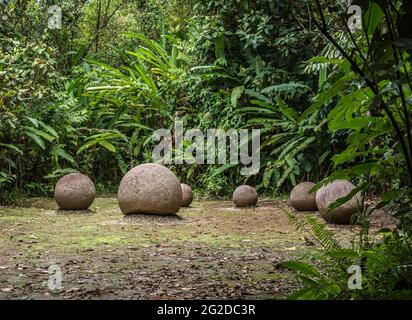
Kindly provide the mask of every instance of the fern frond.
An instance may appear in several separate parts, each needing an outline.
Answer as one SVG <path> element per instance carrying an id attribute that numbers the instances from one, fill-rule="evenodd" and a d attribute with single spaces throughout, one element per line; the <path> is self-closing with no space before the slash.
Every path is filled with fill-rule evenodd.
<path id="1" fill-rule="evenodd" d="M 312 216 L 306 215 L 304 219 L 299 218 L 292 212 L 287 210 L 283 210 L 286 214 L 289 220 L 296 228 L 296 230 L 306 232 L 310 234 L 319 244 L 320 246 L 328 252 L 330 252 L 338 250 L 342 250 L 342 247 L 339 243 L 334 237 L 333 233 L 326 229 L 326 225 L 320 222 Z"/>
<path id="2" fill-rule="evenodd" d="M 326 225 L 316 220 L 314 217 L 310 216 L 306 216 L 306 221 L 310 228 L 315 239 L 319 242 L 322 247 L 328 251 L 338 250 L 342 249 L 341 245 L 338 242 L 334 237 L 333 233 L 330 231 L 326 229 Z"/>

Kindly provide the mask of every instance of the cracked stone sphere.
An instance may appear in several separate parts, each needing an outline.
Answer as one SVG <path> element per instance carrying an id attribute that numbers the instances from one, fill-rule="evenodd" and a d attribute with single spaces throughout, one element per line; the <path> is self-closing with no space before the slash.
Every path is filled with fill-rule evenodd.
<path id="1" fill-rule="evenodd" d="M 254 206 L 257 204 L 258 200 L 258 195 L 256 191 L 253 187 L 246 185 L 242 185 L 238 187 L 237 187 L 234 192 L 232 197 L 234 204 L 238 207 L 243 207 Z"/>
<path id="2" fill-rule="evenodd" d="M 182 191 L 179 179 L 175 175 L 171 170 L 159 164 L 149 163 L 139 165 L 130 170 L 123 178 L 118 189 L 118 203 L 121 210 L 125 215 L 129 214 L 138 213 L 158 214 L 162 215 L 173 214 L 179 211 L 182 201 Z"/>
<path id="3" fill-rule="evenodd" d="M 340 198 L 347 196 L 349 193 L 355 189 L 355 186 L 350 182 L 346 180 L 336 180 L 319 189 L 316 194 L 316 203 L 320 213 L 325 220 L 330 223 L 341 224 L 350 224 L 353 214 L 357 212 L 358 208 L 358 203 L 360 203 L 361 197 L 360 193 L 353 196 L 352 199 L 340 206 L 330 211 L 328 211 L 329 206 L 333 203 Z"/>
<path id="4" fill-rule="evenodd" d="M 316 200 L 316 192 L 311 193 L 309 192 L 316 184 L 312 182 L 302 182 L 294 187 L 290 195 L 290 203 L 293 208 L 299 211 L 317 211 Z"/>
<path id="5" fill-rule="evenodd" d="M 189 185 L 181 183 L 182 195 L 182 207 L 189 207 L 193 200 L 193 193 L 191 188 Z"/>
<path id="6" fill-rule="evenodd" d="M 87 176 L 83 174 L 79 173 L 72 173 L 66 175 L 59 179 L 55 186 L 54 195 L 55 200 L 59 207 L 63 210 L 84 210 L 88 209 L 93 202 L 96 194 L 95 186 L 92 180 Z"/>

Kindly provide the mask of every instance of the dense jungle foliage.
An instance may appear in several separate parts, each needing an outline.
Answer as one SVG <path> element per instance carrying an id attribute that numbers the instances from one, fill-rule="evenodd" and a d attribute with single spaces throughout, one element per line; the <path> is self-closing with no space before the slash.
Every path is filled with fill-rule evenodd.
<path id="1" fill-rule="evenodd" d="M 257 175 L 246 177 L 240 174 L 241 165 L 170 165 L 171 169 L 203 196 L 226 197 L 241 183 L 255 185 L 260 193 L 269 196 L 286 193 L 300 181 L 328 182 L 337 179 L 350 179 L 358 186 L 343 202 L 361 190 L 367 198 L 377 198 L 377 206 L 364 208 L 358 218 L 367 234 L 367 216 L 375 209 L 384 208 L 400 220 L 399 227 L 396 231 L 384 230 L 382 242 L 376 243 L 361 237 L 352 251 L 334 247 L 333 242 L 315 222 L 309 221 L 317 236 L 323 239 L 326 255 L 322 274 L 309 265 L 287 265 L 300 272 L 304 287 L 298 298 L 391 298 L 411 295 L 411 268 L 412 262 L 411 229 L 412 132 L 411 115 L 412 104 L 411 55 L 412 49 L 411 2 L 404 0 L 373 0 L 352 1 L 362 7 L 362 28 L 353 33 L 348 27 L 349 16 L 340 1 L 222 0 L 209 1 L 191 0 L 63 0 L 59 1 L 5 0 L 0 3 L 2 14 L 0 25 L 0 203 L 10 203 L 22 195 L 51 195 L 57 179 L 68 172 L 81 171 L 93 177 L 100 193 L 114 193 L 122 176 L 134 165 L 151 161 L 153 145 L 152 132 L 159 128 L 173 128 L 176 119 L 184 121 L 185 128 L 261 129 L 261 168 Z M 344 291 L 340 275 L 353 260 L 360 260 L 370 273 L 370 282 L 362 293 Z M 48 6 L 57 4 L 63 9 L 62 29 L 48 29 Z"/>

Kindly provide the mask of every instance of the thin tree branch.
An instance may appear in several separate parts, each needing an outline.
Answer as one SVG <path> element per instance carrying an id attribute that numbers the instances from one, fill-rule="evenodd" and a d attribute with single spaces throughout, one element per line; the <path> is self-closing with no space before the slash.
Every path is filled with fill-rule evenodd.
<path id="1" fill-rule="evenodd" d="M 320 16 L 321 22 L 320 24 L 314 17 L 314 23 L 322 33 L 337 49 L 342 55 L 351 65 L 354 71 L 360 75 L 375 95 L 377 99 L 379 99 L 378 105 L 382 107 L 385 112 L 388 116 L 394 128 L 397 137 L 401 145 L 408 171 L 409 179 L 410 184 L 412 180 L 412 163 L 410 160 L 410 156 L 407 145 L 406 145 L 401 128 L 400 127 L 388 105 L 384 102 L 380 96 L 379 88 L 377 83 L 375 79 L 371 80 L 355 61 L 352 58 L 342 47 L 327 30 L 327 25 L 325 17 L 319 0 L 315 1 Z"/>

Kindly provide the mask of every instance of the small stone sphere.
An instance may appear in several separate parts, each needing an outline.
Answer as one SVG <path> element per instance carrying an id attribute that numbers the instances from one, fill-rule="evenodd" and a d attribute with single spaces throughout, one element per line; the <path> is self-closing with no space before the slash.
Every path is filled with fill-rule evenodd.
<path id="1" fill-rule="evenodd" d="M 316 200 L 316 192 L 309 193 L 310 191 L 316 184 L 312 182 L 302 182 L 294 187 L 290 195 L 290 202 L 293 208 L 299 211 L 317 211 Z"/>
<path id="2" fill-rule="evenodd" d="M 237 207 L 243 207 L 254 206 L 257 204 L 258 200 L 258 195 L 256 191 L 253 187 L 246 185 L 242 185 L 238 187 L 237 187 L 233 193 L 232 199 L 234 203 Z"/>
<path id="3" fill-rule="evenodd" d="M 356 194 L 353 198 L 344 204 L 330 211 L 328 211 L 329 206 L 340 198 L 348 195 L 355 187 L 352 183 L 346 180 L 336 180 L 324 186 L 319 189 L 316 194 L 316 203 L 318 208 L 321 215 L 328 223 L 343 224 L 350 224 L 353 214 L 358 211 L 358 204 L 361 201 L 361 197 L 360 193 Z"/>
<path id="4" fill-rule="evenodd" d="M 193 200 L 193 193 L 191 188 L 189 185 L 181 183 L 182 195 L 182 207 L 189 207 Z"/>
<path id="5" fill-rule="evenodd" d="M 179 180 L 174 173 L 163 165 L 152 163 L 138 165 L 133 168 L 123 177 L 118 190 L 118 203 L 121 210 L 126 216 L 128 214 L 143 213 L 165 215 L 174 214 L 180 210 L 182 199 L 182 191 Z"/>
<path id="6" fill-rule="evenodd" d="M 93 202 L 96 194 L 95 186 L 92 180 L 87 176 L 83 174 L 79 173 L 72 173 L 64 176 L 59 179 L 55 186 L 54 193 L 54 198 L 60 209 L 65 210 L 84 210 L 88 209 Z"/>

